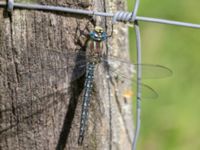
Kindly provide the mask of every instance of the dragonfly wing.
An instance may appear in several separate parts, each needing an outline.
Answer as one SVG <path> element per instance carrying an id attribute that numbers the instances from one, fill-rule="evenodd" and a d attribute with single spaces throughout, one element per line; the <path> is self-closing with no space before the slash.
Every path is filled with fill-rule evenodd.
<path id="1" fill-rule="evenodd" d="M 18 69 L 17 67 L 18 83 L 16 84 L 25 84 L 30 83 L 33 89 L 35 85 L 42 85 L 46 86 L 50 85 L 50 86 L 54 84 L 66 82 L 70 82 L 75 80 L 82 76 L 85 72 L 86 64 L 85 53 L 83 52 L 67 52 L 67 53 L 50 50 L 44 53 L 41 59 L 31 64 L 27 63 L 22 65 L 20 63 Z M 5 76 L 3 77 L 9 76 L 9 72 L 1 72 L 1 76 Z M 14 82 L 12 81 L 7 81 L 10 82 Z"/>
<path id="2" fill-rule="evenodd" d="M 53 108 L 55 113 L 56 111 L 60 112 L 61 108 L 66 108 L 68 104 L 69 100 L 71 96 L 71 90 L 69 90 L 69 82 L 76 79 L 85 73 L 85 66 L 86 62 L 84 53 L 69 52 L 67 53 L 54 51 L 52 50 L 50 51 L 41 52 L 37 58 L 29 57 L 24 54 L 24 60 L 20 59 L 19 62 L 7 62 L 7 60 L 0 60 L 0 64 L 5 64 L 4 68 L 0 72 L 0 84 L 4 87 L 0 89 L 0 94 L 2 98 L 0 101 L 0 112 L 8 114 L 13 113 L 13 110 L 20 113 L 27 112 L 20 116 L 21 122 L 24 118 L 26 124 L 26 118 L 38 119 L 38 115 L 43 114 L 42 112 L 49 110 Z M 13 121 L 14 117 L 12 121 L 11 127 L 7 129 L 0 129 L 1 137 L 4 133 L 7 137 L 7 132 L 10 129 L 18 132 L 18 128 L 17 121 Z M 17 72 L 14 78 L 12 72 L 13 70 Z M 13 96 L 16 100 L 20 99 L 20 101 L 13 102 Z M 69 80 L 67 78 L 68 76 Z"/>
<path id="3" fill-rule="evenodd" d="M 86 56 L 85 52 L 81 51 L 76 52 L 72 51 L 68 52 L 63 52 L 51 50 L 50 52 L 49 50 L 49 56 L 51 56 L 47 59 L 50 61 L 54 60 L 54 62 L 53 63 L 49 63 L 46 65 L 44 66 L 47 66 L 47 69 L 46 69 L 49 73 L 49 71 L 53 71 L 57 76 L 61 75 L 61 77 L 65 77 L 67 76 L 70 81 L 73 81 L 77 79 L 82 76 L 85 72 L 86 64 Z"/>
<path id="4" fill-rule="evenodd" d="M 170 69 L 166 67 L 161 65 L 151 64 L 136 64 L 134 65 L 136 70 L 139 67 L 137 66 L 141 66 L 142 70 L 142 78 L 147 79 L 152 79 L 156 78 L 155 79 L 168 77 L 172 75 L 172 70 L 170 70 Z"/>
<path id="5" fill-rule="evenodd" d="M 140 66 L 142 69 L 142 78 L 146 79 L 163 78 L 167 77 L 172 75 L 172 71 L 168 68 L 164 66 L 160 65 L 152 64 L 134 64 L 129 61 L 121 60 L 123 59 L 112 56 L 108 56 L 108 59 L 103 58 L 104 63 L 105 63 L 110 67 L 108 68 L 114 72 L 117 72 L 125 77 L 128 72 L 128 75 L 133 74 L 136 78 L 136 72 L 138 67 Z"/>
<path id="6" fill-rule="evenodd" d="M 151 87 L 143 83 L 141 83 L 142 97 L 142 98 L 149 99 L 154 99 L 158 98 L 158 93 Z M 137 86 L 137 82 L 134 80 L 132 84 L 133 84 L 133 90 L 136 91 Z"/>
<path id="7" fill-rule="evenodd" d="M 133 78 L 133 74 L 135 70 L 134 69 L 134 65 L 125 63 L 121 63 L 122 61 L 114 63 L 115 64 L 108 63 L 108 61 L 104 61 L 104 66 L 107 67 L 108 73 L 110 75 L 108 75 L 110 79 L 115 81 L 122 89 L 118 89 L 124 97 L 129 97 L 129 95 L 136 95 L 136 92 L 131 92 L 131 90 L 134 91 L 136 91 L 137 83 L 135 79 Z M 154 99 L 158 97 L 158 95 L 156 91 L 152 88 L 149 86 L 145 84 L 141 83 L 142 93 L 142 98 Z M 128 64 L 128 69 L 126 69 L 126 68 Z"/>
<path id="8" fill-rule="evenodd" d="M 138 95 L 137 94 L 137 81 L 134 79 L 126 77 L 128 76 L 119 75 L 121 74 L 116 74 L 116 72 L 111 72 L 113 73 L 109 73 L 109 77 L 110 79 L 118 84 L 119 89 L 116 90 L 121 92 L 120 93 L 123 97 L 128 98 L 134 96 Z M 142 98 L 149 99 L 156 99 L 158 96 L 158 94 L 154 89 L 147 85 L 143 83 L 141 83 Z"/>

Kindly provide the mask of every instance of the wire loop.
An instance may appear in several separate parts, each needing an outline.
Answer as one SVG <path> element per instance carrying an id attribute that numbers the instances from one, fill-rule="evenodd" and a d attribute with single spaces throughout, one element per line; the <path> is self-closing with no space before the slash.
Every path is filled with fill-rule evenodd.
<path id="1" fill-rule="evenodd" d="M 119 21 L 126 22 L 132 21 L 132 16 L 131 18 L 132 14 L 133 13 L 121 11 L 116 12 L 113 16 L 113 21 L 112 19 L 113 23 L 114 24 Z"/>

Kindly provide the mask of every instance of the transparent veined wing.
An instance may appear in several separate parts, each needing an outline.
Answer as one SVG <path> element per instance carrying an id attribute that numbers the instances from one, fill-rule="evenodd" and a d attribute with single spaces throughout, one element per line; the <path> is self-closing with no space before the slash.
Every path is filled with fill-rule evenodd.
<path id="1" fill-rule="evenodd" d="M 10 133 L 11 136 L 14 135 L 15 130 L 19 134 L 18 127 L 22 124 L 31 126 L 27 123 L 30 117 L 32 121 L 34 120 L 38 120 L 39 116 L 43 114 L 42 112 L 53 108 L 54 111 L 60 111 L 60 107 L 67 105 L 69 94 L 69 85 L 67 81 L 63 87 L 61 83 L 66 82 L 66 76 L 71 81 L 76 79 L 83 75 L 85 71 L 85 60 L 84 55 L 76 52 L 69 52 L 65 53 L 51 50 L 45 52 L 40 59 L 33 61 L 34 58 L 30 58 L 26 55 L 23 56 L 27 59 L 27 63 L 20 59 L 19 63 L 8 62 L 2 58 L 0 64 L 7 64 L 1 69 L 0 76 L 0 82 L 1 86 L 0 93 L 1 100 L 0 101 L 0 114 L 8 114 L 18 112 L 22 114 L 20 114 L 20 122 L 14 118 L 2 118 L 6 124 L 5 127 L 0 128 L 0 137 L 6 136 Z M 17 73 L 16 75 L 17 80 L 9 77 L 13 77 L 13 69 L 15 72 L 15 68 Z M 15 95 L 15 99 L 21 99 L 18 101 L 16 101 L 11 104 L 10 102 Z M 27 112 L 25 113 L 21 113 L 22 112 Z"/>
<path id="2" fill-rule="evenodd" d="M 104 57 L 102 57 L 102 61 L 105 67 L 106 66 L 108 68 L 109 72 L 109 76 L 121 82 L 122 82 L 127 85 L 126 87 L 133 87 L 134 90 L 132 91 L 136 91 L 137 84 L 136 77 L 136 71 L 138 66 L 141 66 L 142 68 L 142 78 L 147 79 L 151 79 L 164 78 L 172 75 L 172 71 L 168 68 L 164 66 L 151 64 L 133 64 L 129 61 L 123 60 L 119 58 L 111 56 L 110 55 L 107 59 Z M 157 92 L 152 88 L 149 86 L 143 83 L 141 83 L 142 93 L 142 98 L 146 98 L 151 99 L 157 98 L 158 96 Z M 136 95 L 136 92 L 131 92 L 130 89 L 120 89 L 122 94 L 124 97 L 128 97 L 131 95 Z"/>
<path id="3" fill-rule="evenodd" d="M 123 74 L 123 75 L 118 73 L 118 72 L 115 71 L 115 72 L 109 70 L 109 77 L 112 81 L 113 83 L 113 79 L 118 85 L 116 90 L 117 90 L 119 94 L 126 98 L 129 98 L 133 96 L 136 96 L 137 81 L 134 79 L 130 78 L 127 76 Z M 142 93 L 142 98 L 149 99 L 156 99 L 158 97 L 158 93 L 151 87 L 143 83 L 141 83 Z"/>
<path id="4" fill-rule="evenodd" d="M 42 112 L 53 108 L 54 112 L 56 111 L 60 111 L 59 107 L 66 107 L 70 98 L 71 90 L 69 90 L 69 82 L 77 79 L 83 75 L 86 67 L 85 52 L 62 52 L 53 50 L 49 50 L 43 55 L 42 59 L 33 63 L 28 64 L 22 63 L 17 64 L 11 63 L 8 66 L 7 64 L 5 69 L 1 70 L 0 75 L 0 83 L 5 84 L 4 88 L 0 89 L 1 100 L 0 103 L 0 113 L 6 113 L 6 114 L 18 112 L 27 112 L 20 115 L 20 123 L 28 124 L 27 121 L 30 117 L 32 121 L 38 119 Z M 13 120 L 12 124 L 8 123 L 5 128 L 0 128 L 0 136 L 8 136 L 8 134 L 13 135 L 16 130 L 19 134 L 17 127 L 19 127 L 18 121 Z M 9 78 L 12 73 L 10 68 L 14 68 L 16 66 L 18 82 Z M 20 99 L 20 101 L 17 101 L 12 104 L 7 101 L 12 99 L 13 95 L 14 95 L 16 99 Z M 67 84 L 63 84 L 64 81 Z"/>
<path id="5" fill-rule="evenodd" d="M 14 107 L 14 111 L 19 111 L 28 110 L 29 113 L 25 114 L 21 114 L 22 118 L 27 118 L 36 116 L 46 109 L 53 107 L 55 108 L 57 103 L 67 104 L 67 97 L 69 97 L 70 87 L 74 85 L 68 83 L 80 77 L 84 74 L 85 70 L 85 62 L 84 53 L 79 55 L 79 53 L 74 52 L 70 52 L 66 53 L 54 51 L 51 51 L 47 52 L 43 59 L 38 62 L 35 62 L 34 65 L 24 64 L 21 63 L 18 65 L 4 61 L 5 62 L 1 64 L 8 64 L 0 72 L 0 83 L 2 88 L 0 90 L 0 113 L 8 113 L 12 112 Z M 16 127 L 15 125 L 11 125 L 8 129 L 0 129 L 0 135 L 1 135 L 8 130 Z M 20 101 L 17 101 L 11 105 L 10 101 L 14 95 L 16 99 L 20 99 Z M 13 71 L 16 66 L 17 73 L 17 77 L 12 78 L 13 76 Z M 35 108 L 39 105 L 40 107 L 39 111 L 32 109 L 33 107 Z M 3 62 L 3 60 L 0 61 Z"/>
<path id="6" fill-rule="evenodd" d="M 129 61 L 124 60 L 120 58 L 112 56 L 108 56 L 108 58 L 102 57 L 103 62 L 108 66 L 109 66 L 109 69 L 112 70 L 112 71 L 122 75 L 123 76 L 125 76 L 126 73 L 132 73 L 134 77 L 136 77 L 136 73 L 138 66 L 141 66 L 142 70 L 142 78 L 145 79 L 155 79 L 168 77 L 172 75 L 172 70 L 164 66 L 155 64 L 134 64 Z"/>
<path id="7" fill-rule="evenodd" d="M 61 83 L 66 81 L 70 82 L 75 80 L 82 76 L 85 72 L 86 66 L 85 52 L 66 52 L 51 50 L 49 50 L 45 52 L 45 53 L 39 61 L 36 61 L 30 65 L 28 61 L 26 64 L 20 63 L 18 65 L 12 64 L 10 66 L 14 65 L 18 67 L 16 68 L 17 72 L 17 76 L 18 80 L 19 80 L 17 84 L 26 84 L 29 82 L 31 83 L 33 87 L 37 84 L 43 85 L 47 86 L 48 84 L 52 85 L 55 83 Z M 1 72 L 1 76 L 9 76 L 9 72 L 4 71 L 6 72 Z M 7 81 L 10 82 L 14 82 L 12 81 Z"/>

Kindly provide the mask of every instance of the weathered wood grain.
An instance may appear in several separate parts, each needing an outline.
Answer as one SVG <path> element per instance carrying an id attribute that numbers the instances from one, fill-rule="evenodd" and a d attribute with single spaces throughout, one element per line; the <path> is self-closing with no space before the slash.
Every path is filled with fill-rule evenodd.
<path id="1" fill-rule="evenodd" d="M 86 34 L 93 29 L 94 25 L 89 17 L 61 13 L 26 10 L 19 10 L 15 9 L 11 18 L 3 8 L 0 8 L 0 149 L 4 150 L 25 149 L 29 150 L 40 149 L 55 149 L 59 150 L 66 149 L 92 149 L 129 149 L 131 145 L 130 136 L 132 136 L 131 103 L 128 105 L 111 95 L 116 95 L 115 90 L 116 85 L 110 84 L 100 68 L 96 75 L 96 87 L 93 92 L 89 117 L 89 121 L 83 145 L 78 147 L 77 143 L 79 130 L 82 99 L 81 98 L 84 80 L 84 76 L 70 84 L 70 75 L 62 72 L 56 72 L 57 76 L 45 74 L 41 76 L 34 75 L 30 77 L 20 73 L 32 70 L 44 70 L 56 66 L 61 68 L 66 66 L 66 62 L 61 59 L 57 55 L 49 56 L 49 51 L 52 50 L 63 53 L 68 53 L 85 49 L 87 38 Z M 116 1 L 111 2 L 97 1 L 92 2 L 87 0 L 78 1 L 62 0 L 38 0 L 37 3 L 74 7 L 75 8 L 93 9 L 101 11 L 111 11 L 114 9 L 124 9 L 125 5 L 124 2 Z M 119 25 L 114 30 L 114 34 L 113 38 L 109 39 L 104 51 L 108 50 L 112 54 L 127 58 L 128 54 L 127 39 L 127 28 L 123 28 Z M 111 21 L 104 18 L 96 17 L 96 24 L 103 26 L 109 33 L 111 30 L 110 25 Z M 123 53 L 119 52 L 123 47 Z"/>

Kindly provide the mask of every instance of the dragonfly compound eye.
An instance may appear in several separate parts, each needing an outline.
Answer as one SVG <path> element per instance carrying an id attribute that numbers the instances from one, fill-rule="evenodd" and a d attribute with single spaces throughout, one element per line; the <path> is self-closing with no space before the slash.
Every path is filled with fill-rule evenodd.
<path id="1" fill-rule="evenodd" d="M 94 35 L 95 38 L 98 38 L 99 37 L 98 33 L 95 32 Z"/>

